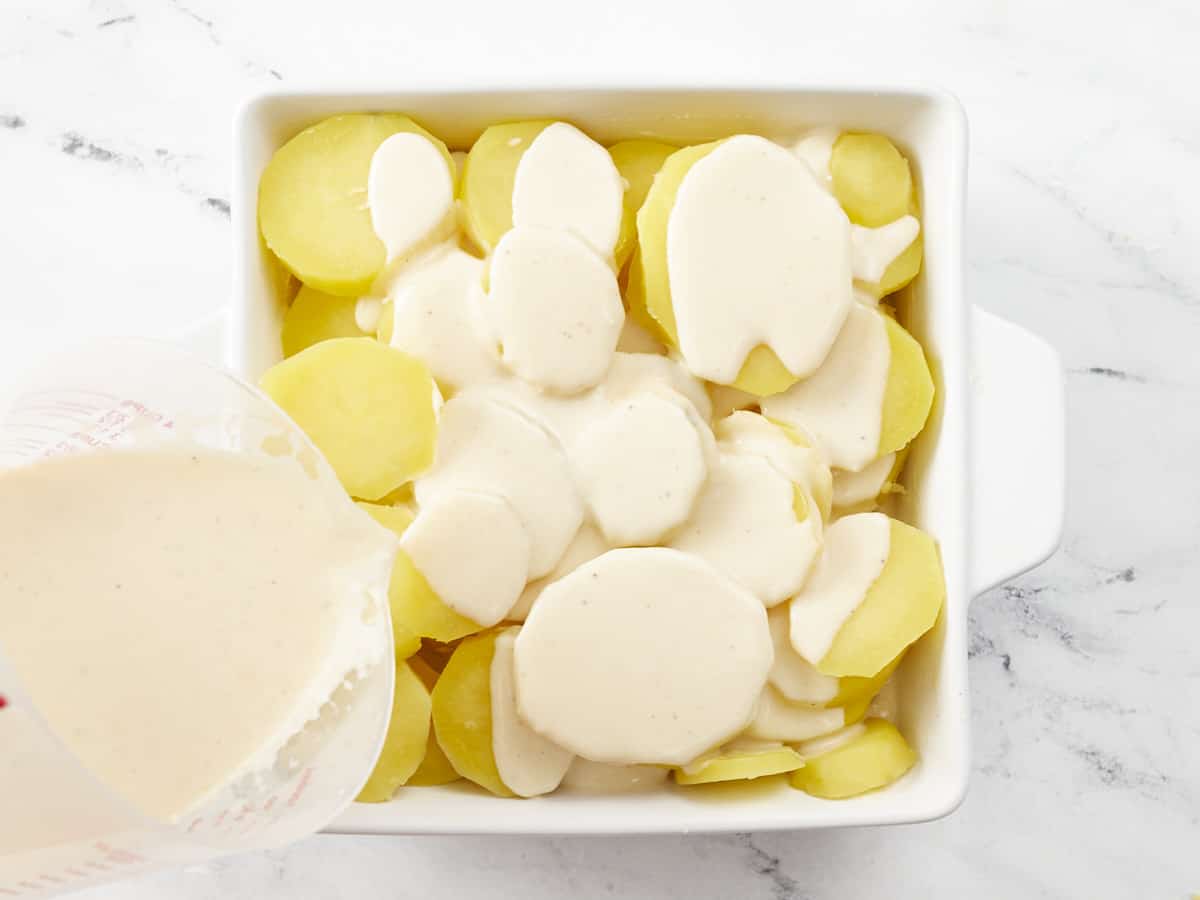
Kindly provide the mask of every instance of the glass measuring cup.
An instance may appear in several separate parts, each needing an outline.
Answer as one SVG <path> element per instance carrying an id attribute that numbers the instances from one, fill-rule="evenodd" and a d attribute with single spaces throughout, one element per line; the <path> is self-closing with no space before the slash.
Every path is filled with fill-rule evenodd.
<path id="1" fill-rule="evenodd" d="M 227 853 L 282 845 L 321 829 L 350 803 L 369 775 L 386 731 L 394 680 L 391 628 L 386 599 L 391 557 L 377 552 L 363 560 L 381 613 L 372 620 L 382 647 L 381 661 L 342 686 L 310 722 L 285 745 L 272 767 L 234 780 L 175 822 L 160 822 L 142 814 L 96 779 L 44 721 L 4 651 L 4 635 L 0 632 L 0 898 L 43 896 L 170 865 L 192 863 Z M 34 463 L 46 457 L 183 441 L 211 449 L 286 459 L 305 470 L 326 503 L 349 503 L 331 468 L 297 427 L 261 393 L 228 374 L 167 345 L 149 341 L 123 340 L 94 343 L 53 362 L 19 388 L 8 403 L 0 402 L 0 471 Z"/>

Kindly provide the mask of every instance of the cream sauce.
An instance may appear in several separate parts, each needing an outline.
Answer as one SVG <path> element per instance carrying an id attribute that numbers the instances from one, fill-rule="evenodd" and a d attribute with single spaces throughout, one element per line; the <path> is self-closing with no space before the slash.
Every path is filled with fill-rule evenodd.
<path id="1" fill-rule="evenodd" d="M 771 643 L 763 606 L 749 593 L 695 557 L 664 548 L 634 548 L 609 551 L 546 588 L 518 636 L 515 649 L 518 707 L 528 725 L 564 748 L 600 763 L 682 765 L 740 732 L 750 720 L 772 661 Z"/>
<path id="2" fill-rule="evenodd" d="M 520 718 L 516 709 L 513 651 L 517 628 L 504 630 L 496 639 L 490 674 L 493 753 L 500 780 L 515 794 L 524 798 L 548 793 L 556 789 L 566 774 L 574 756 L 530 729 Z"/>
<path id="3" fill-rule="evenodd" d="M 879 283 L 888 268 L 913 242 L 919 234 L 920 226 L 915 216 L 905 215 L 883 226 L 874 228 L 852 225 L 850 232 L 854 279 L 871 284 Z"/>
<path id="4" fill-rule="evenodd" d="M 599 383 L 609 366 L 624 322 L 624 309 L 614 273 L 592 249 L 568 232 L 533 226 L 518 226 L 509 231 L 498 243 L 491 259 L 486 310 L 502 349 L 502 359 L 519 377 L 544 389 L 571 395 Z"/>
<path id="5" fill-rule="evenodd" d="M 890 549 L 890 519 L 881 513 L 862 513 L 838 519 L 826 530 L 824 549 L 810 580 L 791 602 L 791 642 L 796 651 L 814 666 L 818 666 L 832 644 L 839 630 L 865 597 L 869 589 L 882 573 Z"/>
<path id="6" fill-rule="evenodd" d="M 454 247 L 445 247 L 431 254 L 403 272 L 392 284 L 389 292 L 393 321 L 390 345 L 425 360 L 437 382 L 452 391 L 497 378 L 502 373 L 495 340 L 483 315 L 482 261 Z"/>
<path id="7" fill-rule="evenodd" d="M 571 792 L 581 794 L 623 794 L 647 792 L 663 786 L 670 778 L 670 769 L 658 766 L 642 765 L 616 765 L 593 762 L 582 757 L 575 757 L 562 783 L 563 788 Z"/>
<path id="8" fill-rule="evenodd" d="M 886 327 L 881 313 L 855 304 L 826 361 L 814 375 L 794 385 L 784 393 L 764 398 L 761 404 L 764 416 L 805 429 L 825 451 L 832 466 L 853 471 L 859 471 L 878 457 L 883 407 L 891 356 Z"/>
<path id="9" fill-rule="evenodd" d="M 441 411 L 436 458 L 433 468 L 414 483 L 414 494 L 422 510 L 443 494 L 453 491 L 476 491 L 502 497 L 511 504 L 530 539 L 528 578 L 539 578 L 550 572 L 558 562 L 583 521 L 584 506 L 576 490 L 566 456 L 556 441 L 536 424 L 519 413 L 484 397 L 477 397 L 470 388 L 446 402 Z M 459 546 L 461 552 L 476 552 L 476 548 Z"/>
<path id="10" fill-rule="evenodd" d="M 890 453 L 879 458 L 859 471 L 855 472 L 838 469 L 833 471 L 833 504 L 835 508 L 845 508 L 876 499 L 882 492 L 887 484 L 889 476 L 895 463 L 896 454 Z"/>
<path id="11" fill-rule="evenodd" d="M 442 601 L 457 613 L 486 628 L 498 623 L 512 606 L 525 587 L 530 567 L 531 542 L 521 518 L 507 500 L 498 495 L 459 490 L 437 494 L 421 507 L 420 513 L 402 534 L 401 545 L 415 567 Z M 471 554 L 469 564 L 464 564 L 464 552 Z"/>
<path id="12" fill-rule="evenodd" d="M 530 582 L 505 618 L 509 621 L 524 622 L 536 602 L 546 587 L 574 570 L 580 565 L 593 559 L 611 549 L 601 533 L 591 523 L 585 522 L 580 528 L 575 537 L 552 572 L 542 578 Z"/>
<path id="13" fill-rule="evenodd" d="M 515 174 L 512 198 L 512 219 L 514 226 L 542 226 L 570 231 L 610 262 L 618 236 L 623 212 L 624 183 L 607 150 L 573 126 L 559 122 L 550 125 L 540 132 L 521 156 Z"/>
<path id="14" fill-rule="evenodd" d="M 830 163 L 834 146 L 842 130 L 832 126 L 817 127 L 804 134 L 792 144 L 791 151 L 806 164 L 823 188 L 832 192 L 832 181 Z"/>
<path id="15" fill-rule="evenodd" d="M 662 392 L 647 390 L 629 396 L 589 426 L 574 443 L 571 456 L 576 475 L 592 515 L 607 541 L 614 546 L 652 545 L 687 519 L 708 476 L 711 436 L 706 443 L 707 425 L 698 419 L 687 400 L 667 389 Z"/>
<path id="16" fill-rule="evenodd" d="M 669 542 L 672 547 L 703 559 L 746 587 L 768 607 L 782 602 L 801 588 L 821 547 L 821 520 L 815 508 L 809 508 L 803 521 L 797 520 L 794 483 L 765 458 L 722 449 L 690 518 Z"/>
<path id="17" fill-rule="evenodd" d="M 0 627 L 5 653 L 51 728 L 96 776 L 147 814 L 166 820 L 177 818 L 235 779 L 271 767 L 284 744 L 303 729 L 348 677 L 386 658 L 389 636 L 381 624 L 395 539 L 348 500 L 333 496 L 293 462 L 172 445 L 155 449 L 110 451 L 53 458 L 0 474 Z"/>
<path id="18" fill-rule="evenodd" d="M 860 721 L 829 734 L 805 741 L 797 746 L 797 751 L 806 758 L 813 758 L 832 751 L 849 743 L 866 732 L 865 722 Z"/>
<path id="19" fill-rule="evenodd" d="M 441 152 L 430 140 L 419 134 L 402 132 L 392 135 L 382 142 L 372 156 L 367 181 L 367 198 L 374 230 L 385 246 L 389 262 L 409 255 L 423 246 L 447 239 L 453 232 L 456 222 L 453 176 Z"/>
<path id="20" fill-rule="evenodd" d="M 760 699 L 755 717 L 747 731 L 748 736 L 760 739 L 792 742 L 805 741 L 842 728 L 845 724 L 844 710 L 840 708 L 822 708 L 789 702 L 774 687 L 768 686 Z"/>
<path id="21" fill-rule="evenodd" d="M 681 353 L 693 373 L 717 383 L 732 384 L 753 348 L 766 343 L 793 374 L 803 378 L 816 370 L 828 353 L 851 306 L 852 282 L 849 221 L 835 199 L 821 188 L 806 165 L 783 148 L 759 137 L 740 136 L 728 139 L 689 169 L 678 190 L 667 228 L 667 262 Z"/>
<path id="22" fill-rule="evenodd" d="M 821 673 L 801 656 L 791 644 L 790 631 L 790 607 L 785 604 L 771 609 L 767 615 L 774 648 L 774 662 L 769 675 L 770 684 L 787 700 L 813 705 L 824 705 L 835 698 L 839 689 L 839 679 Z"/>
<path id="23" fill-rule="evenodd" d="M 382 310 L 382 302 L 378 297 L 364 296 L 357 300 L 355 306 L 355 324 L 364 333 L 372 334 L 377 330 Z"/>

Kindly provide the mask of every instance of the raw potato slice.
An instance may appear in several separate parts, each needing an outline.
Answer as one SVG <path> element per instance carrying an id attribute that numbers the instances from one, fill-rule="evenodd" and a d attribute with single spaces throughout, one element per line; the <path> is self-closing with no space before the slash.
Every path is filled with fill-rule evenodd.
<path id="1" fill-rule="evenodd" d="M 514 794 L 504 784 L 497 769 L 493 749 L 492 701 L 491 696 L 491 669 L 498 632 L 488 632 L 465 639 L 457 648 L 438 680 L 432 695 L 432 715 L 438 742 L 456 772 L 498 796 L 510 797 Z"/>
<path id="2" fill-rule="evenodd" d="M 400 536 L 414 519 L 415 513 L 407 506 L 388 506 L 358 501 L 357 505 L 373 517 L 377 522 Z M 399 618 L 394 604 L 390 602 L 395 653 L 397 660 L 406 660 L 414 655 L 421 648 L 421 636 L 414 632 Z"/>
<path id="3" fill-rule="evenodd" d="M 523 379 L 549 391 L 571 395 L 598 383 L 608 369 L 625 319 L 617 280 L 606 262 L 588 245 L 568 231 L 518 224 L 499 241 L 492 256 L 486 305 L 506 365 Z"/>
<path id="4" fill-rule="evenodd" d="M 935 390 L 932 375 L 923 349 L 919 342 L 891 317 L 885 317 L 891 356 L 884 399 L 878 454 L 883 455 L 897 452 L 907 446 L 923 429 L 931 411 Z"/>
<path id="5" fill-rule="evenodd" d="M 803 757 L 790 747 L 779 746 L 770 748 L 726 752 L 698 763 L 675 769 L 673 774 L 676 782 L 681 785 L 693 785 L 727 781 L 755 779 L 794 771 L 803 767 L 805 763 Z"/>
<path id="6" fill-rule="evenodd" d="M 653 140 L 635 139 L 616 143 L 608 149 L 612 159 L 625 183 L 624 208 L 619 236 L 614 254 L 618 270 L 622 268 L 633 252 L 637 239 L 636 216 L 650 189 L 655 177 L 668 157 L 679 148 Z"/>
<path id="7" fill-rule="evenodd" d="M 399 660 L 396 670 L 395 690 L 388 728 L 381 754 L 370 777 L 356 799 L 360 802 L 376 803 L 389 800 L 400 786 L 404 785 L 418 768 L 424 756 L 430 731 L 431 699 L 427 688 L 408 665 Z"/>
<path id="8" fill-rule="evenodd" d="M 865 722 L 862 730 L 840 746 L 814 756 L 806 756 L 806 765 L 794 773 L 790 779 L 792 786 L 812 795 L 827 799 L 843 799 L 860 795 L 886 786 L 896 781 L 917 763 L 917 755 L 894 725 L 882 719 L 872 719 Z"/>
<path id="9" fill-rule="evenodd" d="M 668 264 L 669 227 L 680 189 L 691 170 L 720 148 L 744 155 L 754 152 L 762 154 L 761 166 L 782 165 L 786 158 L 794 166 L 790 188 L 805 195 L 805 203 L 795 203 L 792 208 L 812 210 L 812 216 L 827 214 L 832 222 L 846 222 L 843 214 L 812 178 L 804 164 L 780 148 L 760 139 L 742 135 L 716 142 L 685 148 L 671 155 L 662 166 L 637 217 L 639 248 L 630 269 L 627 295 L 632 315 L 655 323 L 662 338 L 676 348 L 681 346 L 673 295 L 672 277 Z M 709 380 L 727 383 L 760 397 L 781 392 L 817 367 L 835 336 L 849 303 L 849 231 L 846 223 L 843 248 L 838 237 L 829 238 L 845 252 L 823 257 L 844 264 L 847 285 L 845 291 L 838 280 L 839 268 L 829 274 L 826 287 L 837 292 L 838 301 L 821 305 L 827 314 L 819 329 L 810 324 L 805 333 L 812 343 L 802 352 L 796 351 L 797 373 L 790 372 L 766 342 L 750 349 L 735 378 L 715 377 L 713 372 L 701 372 L 694 360 L 689 360 L 692 370 L 708 375 Z M 797 224 L 797 240 L 829 231 L 812 222 Z M 790 290 L 784 281 L 771 282 L 778 290 Z M 711 281 L 711 273 L 694 276 L 701 281 Z M 757 262 L 748 265 L 754 272 L 764 267 Z M 773 331 L 779 332 L 783 323 L 775 321 Z M 682 347 L 684 358 L 688 357 L 687 347 Z M 713 254 L 702 254 L 702 259 L 710 259 Z M 738 267 L 735 259 L 729 265 Z"/>
<path id="10" fill-rule="evenodd" d="M 471 491 L 451 491 L 432 499 L 401 538 L 401 548 L 443 603 L 456 613 L 485 627 L 498 623 L 517 600 L 525 586 L 529 569 L 530 541 L 519 517 L 507 501 L 499 496 Z M 473 556 L 470 564 L 463 564 L 464 549 Z"/>
<path id="11" fill-rule="evenodd" d="M 357 299 L 327 294 L 302 284 L 300 289 L 284 316 L 281 337 L 283 356 L 288 358 L 319 342 L 337 338 L 366 336 L 356 322 Z"/>
<path id="12" fill-rule="evenodd" d="M 367 338 L 341 338 L 314 345 L 268 370 L 261 379 L 262 389 L 291 417 L 325 455 L 347 491 L 354 497 L 375 501 L 428 468 L 433 463 L 436 435 L 433 380 L 424 362 Z"/>
<path id="13" fill-rule="evenodd" d="M 449 172 L 454 165 L 444 145 L 406 116 L 393 114 L 351 114 L 332 117 L 302 131 L 279 149 L 266 166 L 259 184 L 258 207 L 259 226 L 267 245 L 301 281 L 321 291 L 342 296 L 357 296 L 366 292 L 386 262 L 386 250 L 373 229 L 367 201 L 368 176 L 374 151 L 391 135 L 402 132 L 420 135 L 432 142 L 445 159 Z"/>
<path id="14" fill-rule="evenodd" d="M 878 674 L 934 625 L 945 599 L 945 581 L 937 545 L 929 535 L 898 520 L 890 519 L 890 545 L 887 562 L 861 602 L 838 632 L 829 650 L 818 665 L 819 670 L 828 675 L 870 677 Z"/>
<path id="15" fill-rule="evenodd" d="M 834 144 L 830 162 L 833 193 L 853 223 L 868 227 L 878 227 L 889 224 L 907 213 L 913 185 L 909 163 L 890 140 L 878 133 L 843 133 Z"/>

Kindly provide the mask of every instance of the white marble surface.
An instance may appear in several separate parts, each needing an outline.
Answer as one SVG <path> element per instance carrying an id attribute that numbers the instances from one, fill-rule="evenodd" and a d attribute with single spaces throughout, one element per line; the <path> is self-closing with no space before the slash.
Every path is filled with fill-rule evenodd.
<path id="1" fill-rule="evenodd" d="M 972 121 L 968 288 L 974 301 L 1050 337 L 1069 367 L 1069 520 L 1062 552 L 1041 569 L 976 601 L 972 614 L 974 783 L 963 809 L 942 822 L 908 828 L 697 839 L 372 839 L 318 836 L 295 848 L 90 891 L 88 900 L 278 898 L 655 896 L 808 898 L 991 897 L 1183 898 L 1200 888 L 1200 605 L 1200 497 L 1197 398 L 1200 380 L 1200 117 L 1195 97 L 1200 14 L 1190 0 L 1119 4 L 1035 0 L 800 3 L 741 0 L 718 17 L 700 3 L 609 0 L 586 14 L 580 4 L 529 1 L 429 3 L 352 0 L 324 3 L 185 0 L 3 0 L 0 17 L 0 377 L 8 378 L 48 348 L 72 337 L 109 332 L 172 333 L 224 301 L 229 281 L 230 116 L 239 96 L 262 84 L 408 78 L 461 70 L 529 80 L 649 75 L 707 82 L 873 76 L 940 83 L 961 95 Z"/>

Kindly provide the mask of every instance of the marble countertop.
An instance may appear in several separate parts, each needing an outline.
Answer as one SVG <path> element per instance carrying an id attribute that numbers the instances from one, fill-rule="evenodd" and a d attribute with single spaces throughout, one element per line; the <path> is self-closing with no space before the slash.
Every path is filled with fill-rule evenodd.
<path id="1" fill-rule="evenodd" d="M 443 839 L 315 837 L 295 847 L 88 891 L 87 900 L 489 896 L 554 897 L 647 896 L 804 898 L 991 897 L 1183 898 L 1200 889 L 1200 602 L 1200 507 L 1198 394 L 1200 383 L 1200 120 L 1191 90 L 1199 81 L 1200 9 L 1186 0 L 1157 0 L 1137 5 L 1033 1 L 798 4 L 745 0 L 714 16 L 702 3 L 611 0 L 594 8 L 532 0 L 414 4 L 351 0 L 320 4 L 175 0 L 4 0 L 0 25 L 0 383 L 66 339 L 106 333 L 172 334 L 223 303 L 229 290 L 230 118 L 241 95 L 267 84 L 413 79 L 464 71 L 534 82 L 612 77 L 739 82 L 871 77 L 939 83 L 959 93 L 970 115 L 969 288 L 971 300 L 1049 337 L 1068 367 L 1068 524 L 1062 550 L 1042 568 L 975 601 L 970 619 L 975 773 L 965 806 L 944 821 L 913 827 L 783 835 L 634 839 Z"/>

